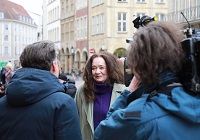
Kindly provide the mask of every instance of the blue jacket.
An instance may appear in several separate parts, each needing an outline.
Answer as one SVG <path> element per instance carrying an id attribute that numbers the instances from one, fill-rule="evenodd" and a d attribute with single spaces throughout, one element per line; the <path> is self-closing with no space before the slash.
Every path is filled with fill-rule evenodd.
<path id="1" fill-rule="evenodd" d="M 145 94 L 145 92 L 149 87 L 142 85 L 132 93 L 128 92 L 130 91 L 125 90 L 121 95 L 114 103 L 107 114 L 107 118 L 99 124 L 95 131 L 94 136 L 94 140 L 111 140 L 109 139 L 118 140 L 183 140 L 200 140 L 200 96 L 193 96 L 189 94 L 184 91 L 183 87 L 177 86 L 171 90 L 171 95 L 164 94 L 161 92 L 151 92 L 155 94 Z M 165 82 L 172 81 L 177 78 L 174 74 L 169 72 L 161 75 L 160 80 L 160 85 Z M 130 101 L 130 104 L 128 101 L 133 94 L 138 94 L 139 92 L 143 94 L 137 99 Z"/>
<path id="2" fill-rule="evenodd" d="M 65 94 L 62 84 L 59 82 L 58 78 L 48 71 L 31 68 L 23 68 L 16 71 L 10 82 L 6 92 L 6 95 L 0 99 L 0 140 L 12 140 L 16 139 L 21 140 L 70 140 L 78 140 L 82 139 L 81 134 L 77 110 L 74 100 L 69 95 Z"/>

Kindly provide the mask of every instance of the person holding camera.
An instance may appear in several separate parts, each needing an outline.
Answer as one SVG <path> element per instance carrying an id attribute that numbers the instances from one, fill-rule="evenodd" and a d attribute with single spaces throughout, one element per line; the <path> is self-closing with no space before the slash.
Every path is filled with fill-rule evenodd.
<path id="1" fill-rule="evenodd" d="M 60 62 L 58 61 L 59 74 L 58 78 L 59 80 L 62 84 L 66 94 L 70 95 L 72 98 L 75 98 L 76 91 L 77 89 L 75 85 L 75 80 L 72 78 L 68 78 L 66 74 L 62 71 L 62 68 Z"/>
<path id="2" fill-rule="evenodd" d="M 127 52 L 127 63 L 134 75 L 133 79 L 129 86 L 129 90 L 124 90 L 119 98 L 118 97 L 111 107 L 105 120 L 101 121 L 94 133 L 94 140 L 108 140 L 112 139 L 117 140 L 145 140 L 149 139 L 156 140 L 177 140 L 181 139 L 188 140 L 198 140 L 200 136 L 200 98 L 199 94 L 189 93 L 182 85 L 179 76 L 182 66 L 184 54 L 181 44 L 183 37 L 183 35 L 176 23 L 163 21 L 152 21 L 145 26 L 140 28 L 134 33 L 133 40 Z"/>
<path id="3" fill-rule="evenodd" d="M 82 140 L 82 138 L 76 105 L 74 101 L 70 96 L 66 94 L 62 83 L 58 80 L 59 70 L 58 61 L 57 59 L 55 45 L 52 41 L 40 41 L 29 45 L 25 47 L 20 57 L 20 61 L 22 68 L 16 71 L 14 75 L 11 79 L 6 90 L 5 96 L 0 99 L 0 111 L 1 109 L 0 118 L 0 139 L 3 140 L 7 139 L 14 140 L 14 139 L 25 140 Z"/>
<path id="4" fill-rule="evenodd" d="M 75 85 L 75 80 L 73 78 L 69 78 L 65 75 L 67 74 L 61 73 L 58 78 L 59 78 L 60 82 L 63 84 L 65 91 L 65 93 L 69 95 L 73 98 L 75 98 L 75 96 L 77 89 Z"/>
<path id="5" fill-rule="evenodd" d="M 82 135 L 83 136 L 83 140 L 93 140 L 93 135 L 94 131 L 100 122 L 102 120 L 106 118 L 106 115 L 110 107 L 114 101 L 121 93 L 126 87 L 123 83 L 124 77 L 119 64 L 117 60 L 117 57 L 112 54 L 108 52 L 100 52 L 99 54 L 95 54 L 90 57 L 86 64 L 84 69 L 83 76 L 84 84 L 80 87 L 77 90 L 75 98 L 76 105 L 77 105 L 80 122 Z"/>

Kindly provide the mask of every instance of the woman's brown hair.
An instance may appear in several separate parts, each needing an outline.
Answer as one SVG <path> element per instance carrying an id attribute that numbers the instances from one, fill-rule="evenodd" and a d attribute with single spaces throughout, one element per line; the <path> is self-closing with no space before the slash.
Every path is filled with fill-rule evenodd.
<path id="1" fill-rule="evenodd" d="M 90 57 L 86 64 L 83 74 L 83 80 L 85 81 L 84 84 L 83 89 L 83 93 L 85 97 L 87 102 L 93 101 L 95 98 L 95 93 L 94 95 L 95 89 L 95 82 L 92 75 L 92 65 L 94 58 L 101 57 L 105 60 L 107 71 L 108 77 L 107 81 L 112 87 L 114 84 L 115 83 L 119 83 L 123 84 L 124 80 L 123 74 L 120 68 L 120 65 L 118 61 L 116 56 L 108 52 L 100 52 L 99 54 L 95 54 Z"/>
<path id="2" fill-rule="evenodd" d="M 180 29 L 175 23 L 163 21 L 154 21 L 150 23 L 145 27 L 139 28 L 136 32 L 133 37 L 133 41 L 130 46 L 128 50 L 127 56 L 128 60 L 128 65 L 135 74 L 137 78 L 138 78 L 143 82 L 150 84 L 157 84 L 159 79 L 159 74 L 164 71 L 164 70 L 169 69 L 176 73 L 177 72 L 181 69 L 182 59 L 184 55 L 183 51 L 181 47 L 181 40 L 183 39 L 183 35 Z"/>

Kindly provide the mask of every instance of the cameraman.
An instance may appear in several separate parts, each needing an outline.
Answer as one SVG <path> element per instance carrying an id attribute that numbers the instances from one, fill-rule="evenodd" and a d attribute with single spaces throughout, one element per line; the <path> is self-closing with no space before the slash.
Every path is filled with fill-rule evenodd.
<path id="1" fill-rule="evenodd" d="M 69 95 L 73 98 L 75 98 L 75 96 L 77 89 L 75 85 L 75 82 L 73 78 L 69 78 L 63 73 L 61 73 L 58 78 L 59 78 L 60 82 L 63 83 L 64 89 L 65 89 L 65 93 Z"/>
<path id="2" fill-rule="evenodd" d="M 127 90 L 123 91 L 121 95 L 114 103 L 110 109 L 105 120 L 102 121 L 96 129 L 94 135 L 94 140 L 108 140 L 112 139 L 119 140 L 125 139 L 126 140 L 145 140 L 150 139 L 154 140 L 158 139 L 163 140 L 177 140 L 181 139 L 188 140 L 199 140 L 200 134 L 200 103 L 199 96 L 190 94 L 186 92 L 180 83 L 177 73 L 180 72 L 184 54 L 180 43 L 183 38 L 183 35 L 175 23 L 158 21 L 149 22 L 146 27 L 142 27 L 137 30 L 133 37 L 133 41 L 128 51 L 127 60 L 128 65 L 134 75 L 135 75 L 129 87 L 129 91 Z"/>

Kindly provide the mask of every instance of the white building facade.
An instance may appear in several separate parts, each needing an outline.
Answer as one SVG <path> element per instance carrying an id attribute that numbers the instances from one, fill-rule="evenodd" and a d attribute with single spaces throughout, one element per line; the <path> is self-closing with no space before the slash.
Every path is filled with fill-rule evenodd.
<path id="1" fill-rule="evenodd" d="M 44 31 L 43 35 L 44 33 L 43 39 L 46 40 L 50 40 L 54 42 L 58 53 L 60 49 L 60 33 L 61 35 L 60 30 L 60 0 L 46 0 L 44 7 L 46 7 L 42 10 L 44 10 L 43 14 L 43 19 L 46 23 L 45 27 L 47 28 L 42 31 Z"/>
<path id="2" fill-rule="evenodd" d="M 25 46 L 34 42 L 37 41 L 37 27 L 34 22 L 34 21 L 29 15 L 23 7 L 7 0 L 3 0 L 1 1 L 0 2 L 0 50 L 0 62 L 6 62 L 11 61 L 11 64 L 12 62 L 14 68 L 18 67 L 20 66 L 19 57 Z"/>

